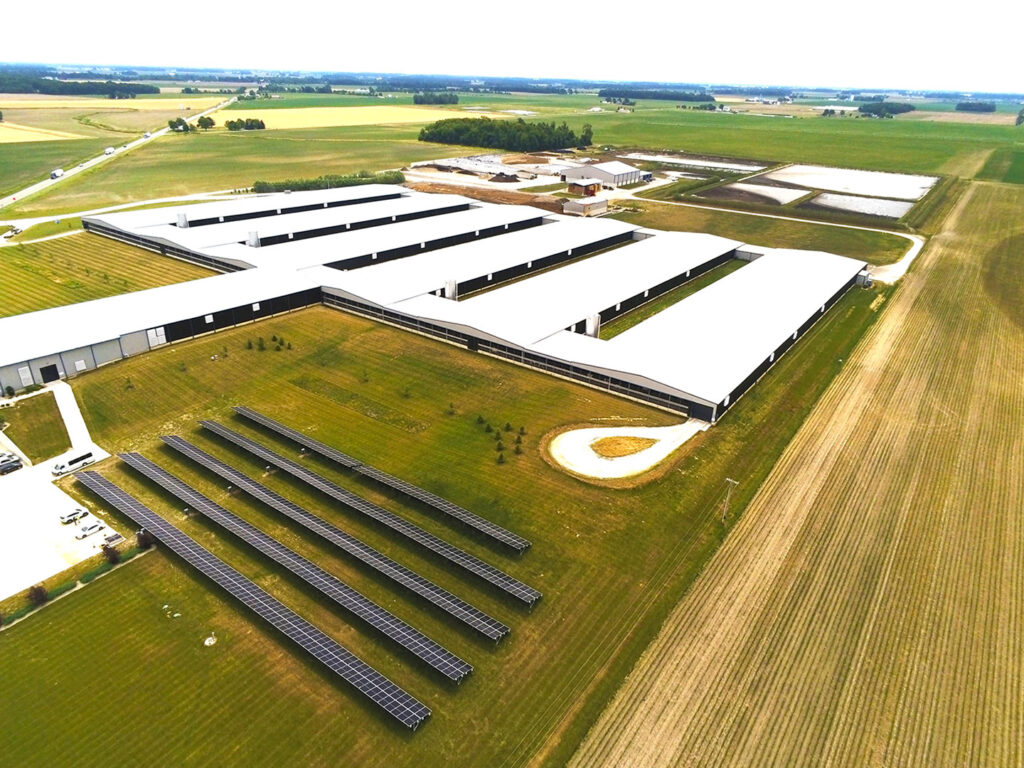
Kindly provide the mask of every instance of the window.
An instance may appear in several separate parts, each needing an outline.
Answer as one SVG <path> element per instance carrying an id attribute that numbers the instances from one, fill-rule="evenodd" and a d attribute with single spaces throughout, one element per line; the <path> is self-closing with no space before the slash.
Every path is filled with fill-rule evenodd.
<path id="1" fill-rule="evenodd" d="M 252 304 L 252 311 L 257 313 L 260 309 L 260 302 L 256 302 Z"/>
<path id="2" fill-rule="evenodd" d="M 214 318 L 212 314 L 207 314 L 204 319 L 206 324 L 212 324 L 214 320 Z"/>
<path id="3" fill-rule="evenodd" d="M 74 366 L 76 371 L 79 372 L 86 370 L 87 366 L 85 360 L 75 360 Z"/>

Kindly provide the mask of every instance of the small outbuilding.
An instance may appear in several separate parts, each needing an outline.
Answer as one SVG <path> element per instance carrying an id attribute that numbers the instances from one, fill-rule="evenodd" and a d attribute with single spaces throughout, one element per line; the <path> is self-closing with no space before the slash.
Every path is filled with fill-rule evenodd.
<path id="1" fill-rule="evenodd" d="M 593 197 L 588 197 L 580 199 L 565 199 L 563 203 L 563 214 L 583 216 L 586 217 L 600 215 L 607 212 L 607 200 L 603 198 Z"/>
<path id="2" fill-rule="evenodd" d="M 582 197 L 593 197 L 602 189 L 603 183 L 600 179 L 592 178 L 580 178 L 571 180 L 568 185 L 568 192 L 574 195 L 578 195 Z"/>
<path id="3" fill-rule="evenodd" d="M 562 177 L 564 181 L 572 182 L 581 179 L 597 179 L 606 187 L 618 187 L 652 179 L 653 174 L 630 166 L 620 161 L 609 161 L 566 170 Z"/>

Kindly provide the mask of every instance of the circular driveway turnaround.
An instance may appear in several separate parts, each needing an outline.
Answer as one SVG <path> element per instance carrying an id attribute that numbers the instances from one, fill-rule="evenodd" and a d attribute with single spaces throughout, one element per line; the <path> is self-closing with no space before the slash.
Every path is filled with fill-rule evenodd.
<path id="1" fill-rule="evenodd" d="M 666 427 L 600 427 L 576 429 L 561 433 L 551 440 L 548 450 L 556 463 L 574 474 L 597 479 L 619 479 L 641 474 L 652 469 L 667 458 L 689 439 L 710 426 L 707 422 L 691 419 L 680 424 Z M 652 446 L 632 454 L 611 458 L 600 456 L 592 447 L 595 442 L 608 437 L 634 437 L 657 440 Z"/>

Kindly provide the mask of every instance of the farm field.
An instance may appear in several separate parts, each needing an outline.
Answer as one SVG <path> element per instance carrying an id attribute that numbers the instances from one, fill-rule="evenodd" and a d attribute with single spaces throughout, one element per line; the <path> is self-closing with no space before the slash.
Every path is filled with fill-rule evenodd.
<path id="1" fill-rule="evenodd" d="M 0 144 L 63 140 L 84 138 L 82 135 L 24 125 L 13 122 L 8 119 L 0 124 Z"/>
<path id="2" fill-rule="evenodd" d="M 1019 184 L 1024 184 L 1024 147 L 1019 147 L 996 150 L 992 155 L 978 176 L 984 179 Z"/>
<path id="3" fill-rule="evenodd" d="M 571 765 L 886 765 L 917 766 L 1018 765 L 1024 760 L 1020 706 L 1024 673 L 1021 564 L 1024 541 L 1019 512 L 1024 506 L 1024 316 L 1021 290 L 1024 190 L 974 182 L 875 324 L 813 411 L 725 543 L 680 605 L 576 755 Z"/>
<path id="4" fill-rule="evenodd" d="M 70 447 L 70 441 L 52 392 L 46 392 L 17 402 L 14 406 L 0 413 L 0 421 L 7 421 L 10 425 L 4 432 L 33 463 L 38 463 L 58 455 Z"/>
<path id="5" fill-rule="evenodd" d="M 208 276 L 214 273 L 201 267 L 165 257 L 140 248 L 84 232 L 47 241 L 0 247 L 0 317 L 4 317 Z"/>
<path id="6" fill-rule="evenodd" d="M 196 192 L 246 188 L 259 179 L 270 181 L 400 167 L 414 161 L 480 151 L 417 141 L 418 126 L 397 126 L 331 128 L 279 131 L 229 132 L 161 137 L 145 147 L 75 177 L 46 192 L 4 209 L 5 217 L 42 215 Z"/>
<path id="7" fill-rule="evenodd" d="M 76 97 L 72 96 L 59 97 L 26 98 L 16 95 L 0 94 L 0 110 L 15 109 L 31 109 L 35 110 L 68 109 L 96 111 L 105 111 L 114 109 L 145 110 L 156 110 L 161 111 L 178 108 L 179 103 L 194 112 L 200 112 L 216 105 L 228 97 L 212 96 L 188 96 L 180 95 L 163 98 L 140 98 L 115 100 L 106 98 Z"/>
<path id="8" fill-rule="evenodd" d="M 820 250 L 860 259 L 876 265 L 892 263 L 900 259 L 909 247 L 908 241 L 893 234 L 779 219 L 732 212 L 649 201 L 634 201 L 629 202 L 636 210 L 614 216 L 625 221 L 657 229 L 705 232 L 764 246 Z"/>
<path id="9" fill-rule="evenodd" d="M 86 139 L 35 142 L 27 143 L 0 142 L 0 195 L 7 195 L 47 177 L 54 168 L 75 165 L 88 158 L 100 154 L 109 143 L 109 139 L 99 138 Z M 7 216 L 10 208 L 2 208 L 2 216 Z"/>
<path id="10" fill-rule="evenodd" d="M 318 624 L 433 708 L 433 718 L 413 736 L 393 728 L 349 691 L 328 679 L 272 632 L 252 622 L 197 575 L 157 551 L 0 634 L 0 672 L 6 684 L 0 714 L 27 724 L 7 739 L 5 755 L 14 762 L 34 760 L 87 765 L 105 762 L 129 701 L 139 719 L 154 724 L 118 744 L 122 760 L 139 763 L 157 750 L 167 762 L 186 762 L 196 755 L 260 765 L 350 762 L 368 766 L 563 764 L 724 534 L 717 514 L 726 475 L 743 479 L 732 499 L 741 509 L 861 334 L 888 293 L 856 290 L 847 295 L 727 416 L 721 425 L 661 481 L 620 496 L 583 484 L 547 466 L 537 449 L 543 434 L 560 425 L 616 416 L 651 424 L 673 424 L 675 416 L 326 308 L 315 308 L 173 346 L 77 377 L 71 382 L 95 440 L 110 450 L 138 449 L 218 501 L 325 567 L 471 661 L 477 670 L 455 691 L 342 618 L 284 573 L 195 517 L 185 518 L 176 504 L 111 460 L 97 468 Z M 156 435 L 178 432 L 259 478 L 262 466 L 196 431 L 196 420 L 212 416 L 293 456 L 296 449 L 231 417 L 229 405 L 248 404 L 398 475 L 414 481 L 521 533 L 534 543 L 525 556 L 511 559 L 407 504 L 310 457 L 319 472 L 504 567 L 546 594 L 532 613 L 520 610 L 278 474 L 261 480 L 511 624 L 514 634 L 498 647 L 479 642 L 252 502 L 225 492 L 221 484 L 157 446 Z M 491 438 L 475 419 L 526 426 L 525 452 L 498 466 Z M 72 637 L 91 647 L 115 627 L 120 638 L 92 666 L 75 662 L 67 644 Z M 247 350 L 245 341 L 272 334 L 287 338 L 292 350 Z M 154 674 L 155 658 L 203 684 L 182 689 L 179 675 Z M 74 713 L 77 727 L 66 740 L 48 736 Z M 200 643 L 213 630 L 219 641 L 212 650 Z M 182 616 L 168 619 L 164 604 Z M 777 428 L 762 435 L 765 419 Z"/>
<path id="11" fill-rule="evenodd" d="M 222 128 L 226 120 L 264 119 L 267 130 L 284 129 L 298 129 L 418 123 L 427 123 L 450 118 L 471 116 L 453 109 L 421 106 L 405 106 L 377 105 L 376 106 L 308 107 L 272 110 L 266 113 L 258 107 L 234 110 L 229 115 L 222 109 L 212 116 Z"/>

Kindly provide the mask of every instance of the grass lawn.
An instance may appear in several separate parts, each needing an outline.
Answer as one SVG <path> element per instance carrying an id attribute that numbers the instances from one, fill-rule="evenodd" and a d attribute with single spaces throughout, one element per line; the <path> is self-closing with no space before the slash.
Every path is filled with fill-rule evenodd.
<path id="1" fill-rule="evenodd" d="M 24 313 L 209 276 L 213 271 L 85 232 L 42 242 L 7 246 L 0 249 L 0 317 Z"/>
<path id="2" fill-rule="evenodd" d="M 157 751 L 168 763 L 223 760 L 249 765 L 357 764 L 363 766 L 563 764 L 724 535 L 718 512 L 728 476 L 740 480 L 732 509 L 742 509 L 874 315 L 875 292 L 855 290 L 843 299 L 711 432 L 697 437 L 677 468 L 655 483 L 632 491 L 610 491 L 583 484 L 551 468 L 538 453 L 541 436 L 560 425 L 616 416 L 651 424 L 672 424 L 676 418 L 635 403 L 326 308 L 315 308 L 163 349 L 71 380 L 95 439 L 113 451 L 136 448 L 474 663 L 473 677 L 455 690 L 340 615 L 288 575 L 197 518 L 184 518 L 180 505 L 112 460 L 99 469 L 424 701 L 435 714 L 414 736 L 400 731 L 271 632 L 253 622 L 189 569 L 161 552 L 147 557 L 0 635 L 0 672 L 6 684 L 0 714 L 25 725 L 9 733 L 5 753 L 13 761 L 104 763 L 127 710 L 150 727 L 138 729 L 117 748 L 125 762 L 142 762 Z M 495 563 L 545 593 L 529 613 L 278 473 L 262 481 L 512 625 L 512 636 L 495 649 L 251 501 L 227 494 L 220 483 L 158 446 L 157 435 L 178 432 L 258 478 L 263 468 L 226 444 L 196 432 L 196 420 L 212 416 L 292 456 L 296 448 L 230 416 L 229 405 L 247 403 L 332 445 L 443 495 L 530 538 L 534 548 L 517 559 L 314 457 L 304 460 L 334 480 Z M 525 452 L 496 465 L 494 442 L 476 421 L 477 413 L 496 425 L 526 426 Z M 246 340 L 284 336 L 294 349 L 279 352 L 246 350 Z M 76 663 L 71 644 L 105 648 L 94 664 Z M 200 643 L 211 630 L 220 640 L 211 650 Z M 163 604 L 183 615 L 167 619 Z M 74 713 L 76 729 L 61 728 Z"/>
<path id="3" fill-rule="evenodd" d="M 10 424 L 5 433 L 26 455 L 34 464 L 56 456 L 70 448 L 70 441 L 54 397 L 51 391 L 45 393 L 19 401 L 14 406 L 1 412 L 0 418 Z"/>
<path id="4" fill-rule="evenodd" d="M 896 262 L 909 248 L 908 241 L 895 235 L 819 224 L 790 221 L 740 213 L 650 202 L 637 203 L 638 211 L 614 215 L 625 221 L 657 229 L 705 232 L 763 246 L 821 250 L 863 260 L 878 265 Z"/>
<path id="5" fill-rule="evenodd" d="M 462 148 L 418 142 L 419 125 L 273 130 L 253 132 L 216 132 L 162 137 L 143 148 L 74 177 L 47 192 L 3 210 L 6 216 L 33 215 L 63 212 L 202 191 L 245 188 L 258 179 L 269 181 L 400 167 L 414 161 L 471 152 Z"/>
<path id="6" fill-rule="evenodd" d="M 731 259 L 694 279 L 614 319 L 600 328 L 600 338 L 609 339 L 614 337 L 643 321 L 737 270 L 748 263 L 737 259 Z"/>

